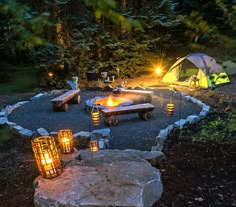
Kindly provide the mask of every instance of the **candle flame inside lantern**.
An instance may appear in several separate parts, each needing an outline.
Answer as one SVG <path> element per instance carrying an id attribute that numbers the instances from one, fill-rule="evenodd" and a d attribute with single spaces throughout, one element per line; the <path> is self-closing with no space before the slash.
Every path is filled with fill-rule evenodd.
<path id="1" fill-rule="evenodd" d="M 73 140 L 72 131 L 69 129 L 62 129 L 64 130 L 59 130 L 58 133 L 58 139 L 60 147 L 61 152 L 65 154 L 72 153 L 74 151 L 73 146 Z"/>
<path id="2" fill-rule="evenodd" d="M 60 159 L 55 142 L 53 137 L 47 136 L 43 136 L 41 137 L 35 138 L 31 141 L 32 145 L 32 150 L 33 148 L 35 158 L 37 162 L 38 168 L 42 177 L 45 178 L 53 178 L 59 176 L 62 172 L 62 168 Z"/>
<path id="3" fill-rule="evenodd" d="M 95 152 L 99 151 L 99 147 L 98 142 L 97 140 L 91 140 L 89 143 L 89 149 L 91 152 Z"/>

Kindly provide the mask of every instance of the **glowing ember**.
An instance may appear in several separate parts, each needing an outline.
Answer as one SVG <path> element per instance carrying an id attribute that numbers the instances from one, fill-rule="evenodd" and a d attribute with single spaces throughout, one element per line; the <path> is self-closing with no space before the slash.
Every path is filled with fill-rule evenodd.
<path id="1" fill-rule="evenodd" d="M 96 99 L 95 104 L 107 107 L 116 107 L 120 105 L 124 104 L 128 102 L 129 102 L 131 101 L 127 99 L 122 97 L 114 97 L 110 95 L 110 96 L 102 98 Z"/>

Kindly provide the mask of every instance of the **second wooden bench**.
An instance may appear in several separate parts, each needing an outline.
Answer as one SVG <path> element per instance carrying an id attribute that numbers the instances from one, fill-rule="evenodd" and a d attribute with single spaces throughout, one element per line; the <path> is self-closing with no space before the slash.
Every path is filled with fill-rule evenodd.
<path id="1" fill-rule="evenodd" d="M 117 115 L 127 114 L 132 113 L 138 113 L 140 118 L 144 120 L 147 120 L 151 117 L 152 113 L 152 112 L 154 109 L 156 107 L 149 103 L 145 103 L 143 104 L 138 104 L 134 105 L 126 106 L 121 107 L 113 108 L 102 109 L 102 113 L 104 118 L 104 122 L 109 126 L 114 126 L 118 124 L 118 120 Z"/>
<path id="2" fill-rule="evenodd" d="M 73 103 L 77 104 L 80 103 L 80 97 L 79 95 L 80 89 L 76 89 L 78 90 L 70 90 L 63 94 L 51 100 L 52 105 L 53 107 L 53 111 L 56 112 L 64 112 L 68 111 L 68 103 Z"/>

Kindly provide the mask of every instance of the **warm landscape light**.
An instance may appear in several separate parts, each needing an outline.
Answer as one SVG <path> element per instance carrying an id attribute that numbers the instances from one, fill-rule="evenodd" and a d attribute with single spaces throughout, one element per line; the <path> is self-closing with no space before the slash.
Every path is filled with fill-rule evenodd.
<path id="1" fill-rule="evenodd" d="M 35 138 L 31 141 L 34 154 L 40 173 L 43 178 L 53 178 L 59 176 L 62 172 L 62 167 L 59 154 L 53 137 L 49 136 L 41 136 L 43 137 L 39 137 Z"/>
<path id="2" fill-rule="evenodd" d="M 156 74 L 159 75 L 162 73 L 162 69 L 159 67 L 157 67 L 156 70 Z"/>
<path id="3" fill-rule="evenodd" d="M 69 129 L 62 129 L 64 130 L 59 130 L 58 133 L 58 139 L 61 152 L 61 153 L 66 154 L 72 153 L 74 151 L 73 144 L 73 140 L 72 131 Z"/>
<path id="4" fill-rule="evenodd" d="M 98 142 L 97 140 L 91 140 L 89 143 L 89 149 L 91 152 L 95 152 L 99 151 L 99 147 Z"/>
<path id="5" fill-rule="evenodd" d="M 48 76 L 51 77 L 53 77 L 54 73 L 53 75 L 53 72 L 48 72 Z"/>

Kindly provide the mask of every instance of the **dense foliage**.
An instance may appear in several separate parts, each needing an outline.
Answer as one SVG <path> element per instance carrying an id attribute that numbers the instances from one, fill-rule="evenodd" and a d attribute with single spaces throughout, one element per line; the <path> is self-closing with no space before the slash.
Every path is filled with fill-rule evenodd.
<path id="1" fill-rule="evenodd" d="M 236 8 L 235 1 L 211 0 L 207 2 L 183 0 L 179 1 L 169 0 L 124 0 L 120 1 L 110 0 L 55 0 L 29 1 L 26 6 L 25 1 L 9 0 L 1 0 L 0 5 L 0 53 L 2 57 L 21 62 L 29 61 L 34 63 L 39 71 L 44 85 L 57 83 L 57 87 L 63 87 L 65 80 L 75 74 L 83 79 L 88 70 L 99 72 L 106 71 L 122 78 L 127 77 L 133 77 L 152 71 L 156 65 L 161 64 L 167 67 L 174 58 L 195 51 L 202 51 L 220 58 L 231 59 L 235 56 L 235 36 Z M 44 78 L 49 71 L 54 73 L 53 79 Z"/>

